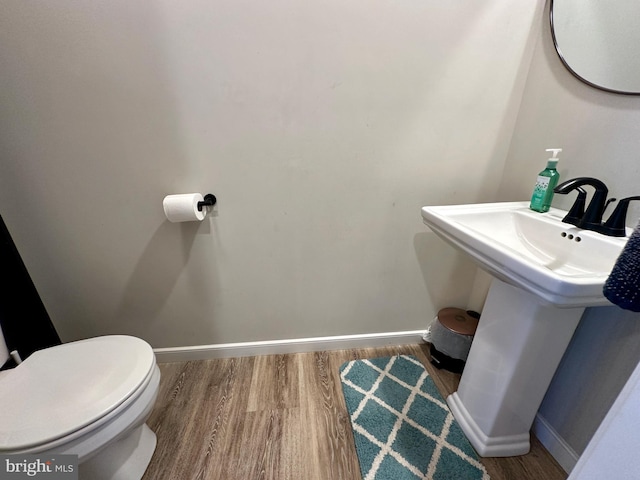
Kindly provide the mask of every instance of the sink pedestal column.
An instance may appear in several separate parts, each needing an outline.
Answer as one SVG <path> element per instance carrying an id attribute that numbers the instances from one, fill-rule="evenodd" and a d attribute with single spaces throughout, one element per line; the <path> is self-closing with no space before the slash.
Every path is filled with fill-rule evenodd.
<path id="1" fill-rule="evenodd" d="M 477 452 L 483 457 L 501 457 L 527 454 L 530 448 L 529 432 L 535 416 L 549 385 L 584 311 L 584 307 L 574 308 L 558 308 L 542 302 L 537 296 L 494 278 L 483 311 L 457 392 L 446 398 L 454 416 Z"/>

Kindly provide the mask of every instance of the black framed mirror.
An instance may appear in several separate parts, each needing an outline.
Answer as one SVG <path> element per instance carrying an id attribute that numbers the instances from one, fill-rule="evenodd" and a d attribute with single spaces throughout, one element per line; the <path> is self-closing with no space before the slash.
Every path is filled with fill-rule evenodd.
<path id="1" fill-rule="evenodd" d="M 560 59 L 573 75 L 593 87 L 610 92 L 631 95 L 640 95 L 640 56 L 637 49 L 640 44 L 640 30 L 636 24 L 640 14 L 640 2 L 636 0 L 621 0 L 614 2 L 605 2 L 598 0 L 551 0 L 550 9 L 551 30 L 555 47 Z"/>

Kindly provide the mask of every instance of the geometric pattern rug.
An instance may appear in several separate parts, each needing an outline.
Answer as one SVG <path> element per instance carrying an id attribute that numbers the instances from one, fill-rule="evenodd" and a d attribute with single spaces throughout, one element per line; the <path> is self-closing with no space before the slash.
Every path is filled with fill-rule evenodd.
<path id="1" fill-rule="evenodd" d="M 401 355 L 388 357 L 350 361 L 340 366 L 340 371 L 343 393 L 350 416 L 357 454 L 363 480 L 489 480 L 489 476 L 475 451 L 463 433 L 421 362 L 414 356 Z"/>

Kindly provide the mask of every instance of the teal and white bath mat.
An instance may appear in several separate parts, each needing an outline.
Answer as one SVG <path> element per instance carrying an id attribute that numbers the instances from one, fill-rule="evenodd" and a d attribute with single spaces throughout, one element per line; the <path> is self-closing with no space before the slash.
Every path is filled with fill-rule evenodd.
<path id="1" fill-rule="evenodd" d="M 399 356 L 351 361 L 342 365 L 340 370 L 343 393 L 349 413 L 363 480 L 489 480 L 489 476 L 424 367 L 416 357 Z"/>

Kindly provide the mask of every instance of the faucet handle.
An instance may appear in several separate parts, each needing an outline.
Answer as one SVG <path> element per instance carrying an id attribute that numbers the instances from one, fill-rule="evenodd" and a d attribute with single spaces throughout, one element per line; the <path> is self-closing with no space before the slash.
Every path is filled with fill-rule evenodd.
<path id="1" fill-rule="evenodd" d="M 603 234 L 611 236 L 622 237 L 626 236 L 626 217 L 629 205 L 630 202 L 634 200 L 640 200 L 640 196 L 632 196 L 620 200 L 614 211 L 606 222 L 602 226 L 599 230 Z"/>
<path id="2" fill-rule="evenodd" d="M 587 230 L 598 230 L 602 225 L 602 217 L 608 193 L 608 188 L 603 182 L 595 178 L 589 177 L 578 177 L 566 181 L 556 186 L 553 191 L 557 194 L 566 194 L 580 187 L 588 185 L 595 189 L 591 200 L 582 217 L 576 226 Z M 573 220 L 570 217 L 568 220 Z M 571 223 L 571 221 L 566 222 Z"/>
<path id="3" fill-rule="evenodd" d="M 585 211 L 586 200 L 587 192 L 581 187 L 576 187 L 575 189 L 578 193 L 578 195 L 567 215 L 563 218 L 562 222 L 570 224 L 577 226 L 580 221 L 584 215 Z"/>

